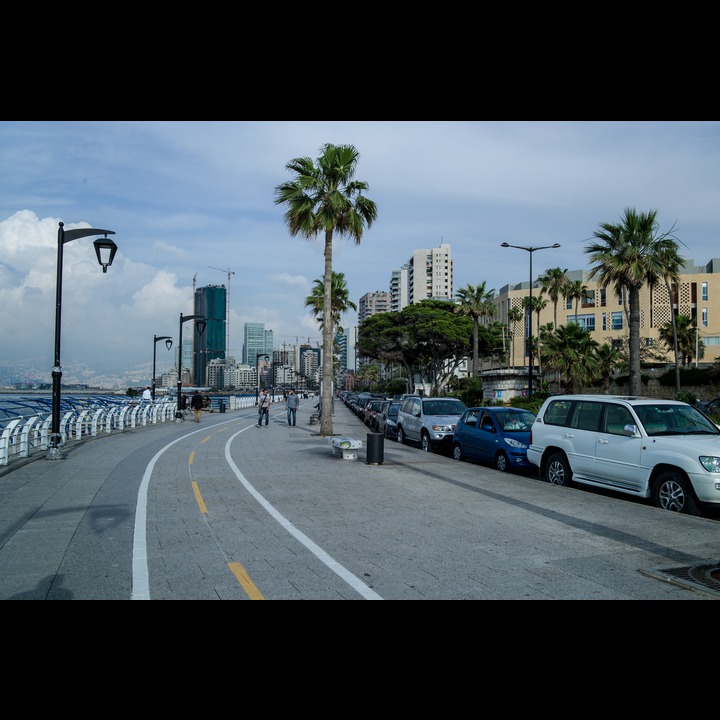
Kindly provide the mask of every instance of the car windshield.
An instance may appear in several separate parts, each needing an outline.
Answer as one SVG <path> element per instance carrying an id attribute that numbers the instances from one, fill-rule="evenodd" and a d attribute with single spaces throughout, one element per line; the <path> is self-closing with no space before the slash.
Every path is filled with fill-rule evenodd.
<path id="1" fill-rule="evenodd" d="M 506 413 L 500 418 L 503 425 L 503 430 L 511 432 L 516 431 L 524 432 L 529 431 L 535 419 L 535 415 L 526 411 L 519 411 L 515 412 L 510 412 Z"/>
<path id="2" fill-rule="evenodd" d="M 659 403 L 655 405 L 644 405 L 634 407 L 635 411 L 648 435 L 652 436 L 669 435 L 708 434 L 716 435 L 720 434 L 720 429 L 695 408 L 689 405 L 664 405 Z"/>
<path id="3" fill-rule="evenodd" d="M 461 401 L 454 399 L 440 399 L 438 400 L 429 400 L 423 401 L 423 409 L 425 415 L 461 415 L 466 408 Z"/>

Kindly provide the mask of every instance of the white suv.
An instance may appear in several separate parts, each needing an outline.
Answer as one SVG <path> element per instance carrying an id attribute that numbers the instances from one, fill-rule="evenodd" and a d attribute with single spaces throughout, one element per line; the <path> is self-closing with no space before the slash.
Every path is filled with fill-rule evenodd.
<path id="1" fill-rule="evenodd" d="M 460 399 L 449 397 L 432 397 L 408 396 L 403 401 L 398 413 L 397 424 L 397 441 L 402 444 L 413 443 L 419 445 L 423 451 L 444 451 L 449 454 L 452 447 L 454 432 L 459 418 L 468 407 Z"/>
<path id="2" fill-rule="evenodd" d="M 545 400 L 532 426 L 527 458 L 551 484 L 565 485 L 576 482 L 652 499 L 653 504 L 662 509 L 696 515 L 701 513 L 705 504 L 720 508 L 720 428 L 693 406 L 680 401 L 635 397 L 572 394 L 553 396 Z"/>

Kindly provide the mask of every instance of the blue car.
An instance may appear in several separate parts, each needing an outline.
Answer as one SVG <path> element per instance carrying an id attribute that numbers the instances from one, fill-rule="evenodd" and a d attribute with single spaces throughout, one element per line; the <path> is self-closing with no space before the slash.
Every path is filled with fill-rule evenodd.
<path id="1" fill-rule="evenodd" d="M 514 470 L 537 471 L 536 467 L 527 460 L 527 451 L 530 440 L 530 431 L 535 418 L 535 414 L 523 409 L 499 406 L 469 407 L 458 420 L 453 439 L 453 459 L 458 460 L 475 460 L 490 464 L 497 470 L 503 472 Z"/>

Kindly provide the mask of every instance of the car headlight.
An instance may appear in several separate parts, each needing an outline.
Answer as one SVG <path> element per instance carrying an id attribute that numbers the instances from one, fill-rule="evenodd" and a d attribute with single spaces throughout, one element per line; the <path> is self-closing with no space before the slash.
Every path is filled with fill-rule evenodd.
<path id="1" fill-rule="evenodd" d="M 513 448 L 518 449 L 527 449 L 527 444 L 521 442 L 515 439 L 511 438 L 505 438 L 504 440 L 506 444 Z"/>
<path id="2" fill-rule="evenodd" d="M 453 426 L 451 425 L 434 425 L 430 428 L 436 432 L 453 432 Z"/>
<path id="3" fill-rule="evenodd" d="M 720 473 L 720 457 L 708 456 L 700 456 L 699 460 L 703 467 L 709 472 Z"/>

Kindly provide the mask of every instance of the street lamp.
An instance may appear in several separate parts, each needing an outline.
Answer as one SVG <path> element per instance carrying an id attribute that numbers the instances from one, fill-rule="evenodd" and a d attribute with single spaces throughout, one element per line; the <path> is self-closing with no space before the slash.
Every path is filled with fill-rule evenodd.
<path id="1" fill-rule="evenodd" d="M 182 350 L 183 341 L 182 328 L 183 323 L 191 320 L 195 320 L 195 324 L 198 334 L 202 335 L 206 327 L 206 317 L 202 315 L 196 315 L 184 316 L 181 312 L 180 317 L 179 330 L 178 361 L 177 401 L 176 414 L 176 419 L 181 418 L 182 414 Z"/>
<path id="2" fill-rule="evenodd" d="M 164 340 L 168 351 L 172 348 L 173 342 L 171 336 L 160 336 L 154 335 L 153 365 L 152 382 L 152 388 L 151 393 L 153 403 L 155 400 L 156 376 L 156 346 L 157 342 Z"/>
<path id="3" fill-rule="evenodd" d="M 512 245 L 504 241 L 501 245 L 502 248 L 510 247 L 527 251 L 529 255 L 530 278 L 529 287 L 528 321 L 527 350 L 529 357 L 528 399 L 532 397 L 533 377 L 533 363 L 532 340 L 532 284 L 533 280 L 532 263 L 533 253 L 538 250 L 559 248 L 561 244 L 557 243 L 550 246 L 522 246 Z"/>
<path id="4" fill-rule="evenodd" d="M 87 228 L 64 231 L 64 222 L 60 222 L 58 230 L 57 251 L 56 300 L 54 364 L 52 372 L 53 387 L 52 392 L 52 422 L 49 447 L 46 457 L 52 460 L 66 457 L 60 448 L 61 437 L 60 432 L 61 383 L 62 374 L 60 361 L 61 331 L 62 278 L 63 266 L 63 250 L 64 244 L 73 240 L 92 235 L 102 235 L 106 237 L 96 239 L 94 243 L 96 255 L 99 263 L 103 268 L 103 273 L 107 273 L 107 268 L 111 265 L 117 250 L 117 245 L 106 236 L 116 233 L 110 230 Z"/>

